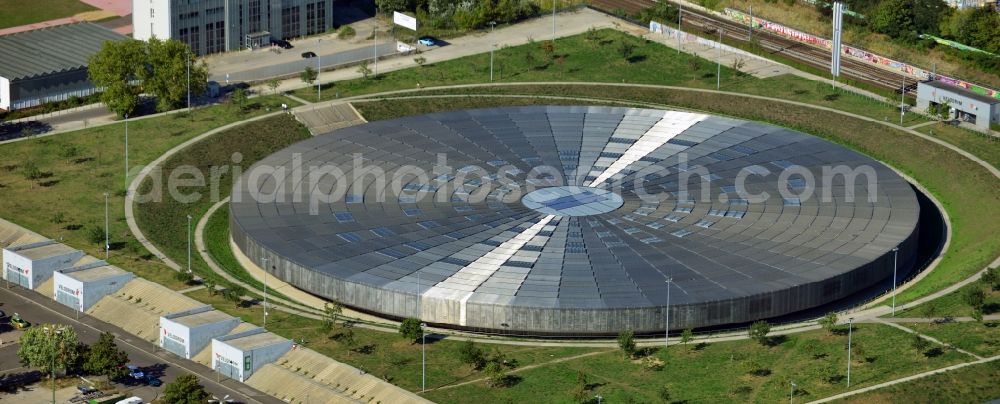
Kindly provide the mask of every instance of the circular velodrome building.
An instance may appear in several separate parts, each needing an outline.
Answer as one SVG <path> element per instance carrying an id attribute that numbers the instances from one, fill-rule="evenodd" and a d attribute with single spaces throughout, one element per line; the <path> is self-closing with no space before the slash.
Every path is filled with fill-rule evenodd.
<path id="1" fill-rule="evenodd" d="M 859 153 L 809 135 L 759 123 L 688 112 L 608 107 L 514 107 L 437 113 L 363 124 L 303 141 L 257 162 L 236 182 L 231 205 L 231 235 L 242 252 L 269 273 L 304 290 L 360 310 L 393 318 L 416 317 L 431 324 L 468 330 L 533 335 L 606 335 L 629 329 L 644 333 L 673 329 L 743 323 L 818 307 L 856 293 L 892 276 L 896 258 L 901 271 L 914 263 L 920 206 L 910 185 L 888 167 Z"/>

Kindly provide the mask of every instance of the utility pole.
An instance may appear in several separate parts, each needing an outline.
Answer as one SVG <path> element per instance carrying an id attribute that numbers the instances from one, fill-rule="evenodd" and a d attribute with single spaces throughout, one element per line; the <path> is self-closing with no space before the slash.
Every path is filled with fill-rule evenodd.
<path id="1" fill-rule="evenodd" d="M 894 259 L 893 257 L 894 263 L 893 282 L 892 299 L 892 317 L 895 317 L 896 297 L 897 274 L 898 254 L 899 249 L 900 248 L 896 247 L 891 250 L 894 252 Z"/>
<path id="2" fill-rule="evenodd" d="M 105 243 L 106 261 L 109 257 L 109 252 L 110 248 L 109 239 L 109 216 L 108 201 L 109 195 L 106 191 L 104 194 L 105 202 Z"/>
<path id="3" fill-rule="evenodd" d="M 717 60 L 717 90 L 720 90 L 721 86 L 721 65 L 722 47 L 722 43 L 723 31 L 720 27 L 719 32 L 719 37 L 718 46 L 719 50 Z"/>
<path id="4" fill-rule="evenodd" d="M 320 79 L 321 71 L 321 55 L 317 55 L 317 76 L 316 80 L 317 84 L 317 101 L 321 101 L 321 83 Z M 266 273 L 266 268 L 265 271 Z"/>
<path id="5" fill-rule="evenodd" d="M 670 287 L 672 283 L 672 277 L 668 277 L 666 281 L 667 287 L 667 301 L 665 313 L 665 350 L 669 345 L 669 329 L 670 307 Z"/>
<path id="6" fill-rule="evenodd" d="M 848 355 L 847 380 L 847 388 L 850 388 L 851 364 L 852 341 L 853 323 L 853 317 L 849 317 L 849 336 Z"/>

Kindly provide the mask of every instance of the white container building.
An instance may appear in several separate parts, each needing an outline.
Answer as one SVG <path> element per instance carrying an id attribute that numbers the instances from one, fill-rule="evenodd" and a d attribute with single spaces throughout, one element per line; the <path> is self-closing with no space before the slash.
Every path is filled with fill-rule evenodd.
<path id="1" fill-rule="evenodd" d="M 209 344 L 214 338 L 224 336 L 239 325 L 242 320 L 216 310 L 207 305 L 193 309 L 169 314 L 160 318 L 160 347 L 186 359 L 191 359 Z"/>
<path id="2" fill-rule="evenodd" d="M 292 348 L 292 342 L 285 338 L 269 332 L 260 327 L 248 331 L 217 338 L 212 340 L 212 348 L 213 354 L 212 369 L 225 376 L 244 383 L 257 370 L 266 364 L 274 362 Z"/>
<path id="3" fill-rule="evenodd" d="M 47 240 L 40 242 L 8 247 L 3 250 L 3 275 L 4 279 L 14 284 L 30 289 L 34 289 L 38 286 L 52 277 L 55 271 L 69 268 L 83 256 L 83 252 L 71 248 L 65 245 L 52 240 Z"/>
<path id="4" fill-rule="evenodd" d="M 87 311 L 102 298 L 117 291 L 135 277 L 132 273 L 110 265 L 103 261 L 97 261 L 67 269 L 55 271 L 53 275 L 53 299 L 62 304 L 81 312 Z"/>

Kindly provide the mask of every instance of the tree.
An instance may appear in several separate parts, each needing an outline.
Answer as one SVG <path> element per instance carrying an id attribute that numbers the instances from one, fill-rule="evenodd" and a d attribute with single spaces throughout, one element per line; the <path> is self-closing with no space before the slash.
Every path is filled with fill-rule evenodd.
<path id="1" fill-rule="evenodd" d="M 405 339 L 413 343 L 424 334 L 423 332 L 420 320 L 412 317 L 403 320 L 400 325 L 399 330 L 400 335 Z"/>
<path id="2" fill-rule="evenodd" d="M 997 290 L 1000 285 L 1000 268 L 987 268 L 983 274 L 980 280 L 983 284 L 993 290 Z"/>
<path id="3" fill-rule="evenodd" d="M 411 10 L 413 6 L 412 2 L 409 0 L 376 0 L 375 3 L 379 12 L 386 15 L 391 15 L 395 11 L 404 11 Z"/>
<path id="4" fill-rule="evenodd" d="M 587 379 L 586 374 L 581 371 L 577 371 L 577 379 L 572 395 L 576 402 L 583 402 L 588 396 L 588 383 Z"/>
<path id="5" fill-rule="evenodd" d="M 247 292 L 244 287 L 239 285 L 234 284 L 227 287 L 224 293 L 224 297 L 228 300 L 234 303 L 237 307 L 242 306 L 243 302 L 242 298 Z"/>
<path id="6" fill-rule="evenodd" d="M 308 66 L 300 73 L 300 80 L 309 85 L 312 85 L 315 81 L 317 77 L 317 73 L 314 69 Z"/>
<path id="7" fill-rule="evenodd" d="M 978 322 L 982 323 L 983 319 L 983 311 L 980 309 L 974 309 L 972 314 L 972 318 Z"/>
<path id="8" fill-rule="evenodd" d="M 689 328 L 683 330 L 681 336 L 681 343 L 686 345 L 686 344 L 690 343 L 693 339 L 693 330 Z"/>
<path id="9" fill-rule="evenodd" d="M 963 294 L 963 301 L 971 307 L 976 310 L 981 309 L 985 302 L 985 293 L 982 288 L 977 285 L 973 285 L 973 287 L 967 290 Z"/>
<path id="10" fill-rule="evenodd" d="M 658 389 L 657 394 L 658 398 L 665 403 L 666 403 L 670 402 L 671 398 L 671 394 L 669 389 L 668 386 L 664 385 Z"/>
<path id="11" fill-rule="evenodd" d="M 471 365 L 478 370 L 483 368 L 486 363 L 486 359 L 484 351 L 480 348 L 471 340 L 466 340 L 459 347 L 459 356 L 461 361 L 466 364 Z"/>
<path id="12" fill-rule="evenodd" d="M 928 349 L 929 345 L 929 341 L 923 338 L 917 333 L 913 333 L 911 343 L 913 348 L 919 352 L 922 353 Z"/>
<path id="13" fill-rule="evenodd" d="M 123 367 L 129 360 L 127 354 L 116 346 L 114 335 L 109 332 L 105 332 L 100 336 L 98 341 L 90 347 L 89 351 L 83 364 L 83 369 L 89 374 L 106 376 L 107 378 L 112 379 L 123 376 L 127 373 Z"/>
<path id="14" fill-rule="evenodd" d="M 272 94 L 276 94 L 276 90 L 280 85 L 280 81 L 277 79 L 272 79 L 268 81 L 267 85 L 270 90 L 271 90 Z"/>
<path id="15" fill-rule="evenodd" d="M 246 108 L 246 106 L 248 99 L 246 92 L 241 88 L 236 88 L 233 92 L 231 96 L 231 101 L 238 109 L 238 111 L 243 112 Z"/>
<path id="16" fill-rule="evenodd" d="M 184 374 L 165 386 L 163 401 L 174 404 L 202 404 L 208 395 L 198 381 L 197 375 L 189 374 Z"/>
<path id="17" fill-rule="evenodd" d="M 621 54 L 624 60 L 631 63 L 631 59 L 634 53 L 636 46 L 633 42 L 625 38 L 620 41 L 618 48 L 619 53 Z"/>
<path id="18" fill-rule="evenodd" d="M 179 270 L 174 275 L 175 280 L 182 282 L 186 284 L 192 284 L 194 281 L 194 275 L 186 270 Z"/>
<path id="19" fill-rule="evenodd" d="M 102 44 L 102 48 L 88 60 L 88 77 L 95 86 L 104 89 L 99 99 L 120 117 L 134 112 L 143 89 L 139 81 L 145 74 L 147 60 L 143 42 L 131 40 L 123 41 L 106 41 Z"/>
<path id="20" fill-rule="evenodd" d="M 204 279 L 203 283 L 208 292 L 210 296 L 215 296 L 218 292 L 216 288 L 217 284 L 216 282 L 209 279 Z"/>
<path id="21" fill-rule="evenodd" d="M 555 49 L 553 41 L 548 40 L 541 42 L 540 48 L 546 56 L 546 58 L 551 60 L 554 55 Z"/>
<path id="22" fill-rule="evenodd" d="M 835 333 L 839 329 L 838 322 L 838 315 L 834 312 L 829 312 L 823 317 L 818 320 L 819 324 L 826 330 L 831 333 Z"/>
<path id="23" fill-rule="evenodd" d="M 37 368 L 44 373 L 52 373 L 54 364 L 56 370 L 65 369 L 71 364 L 76 363 L 79 355 L 77 335 L 72 327 L 61 325 L 47 324 L 49 325 L 36 325 L 29 328 L 21 335 L 18 341 L 20 345 L 17 352 L 18 357 L 24 366 Z"/>
<path id="24" fill-rule="evenodd" d="M 330 332 L 334 328 L 336 321 L 342 313 L 343 305 L 336 301 L 333 301 L 333 304 L 329 303 L 325 303 L 324 308 L 324 313 L 322 327 L 323 332 Z"/>
<path id="25" fill-rule="evenodd" d="M 618 345 L 621 351 L 625 358 L 632 358 L 636 351 L 636 343 L 634 339 L 634 332 L 631 330 L 622 330 L 619 334 L 617 339 Z"/>
<path id="26" fill-rule="evenodd" d="M 768 322 L 763 320 L 760 320 L 753 323 L 752 324 L 748 331 L 748 334 L 751 339 L 763 345 L 767 344 L 768 340 L 767 336 L 770 331 L 770 326 Z"/>
<path id="27" fill-rule="evenodd" d="M 368 60 L 364 60 L 359 66 L 357 70 L 358 73 L 362 74 L 363 78 L 367 80 L 368 76 L 372 73 L 372 71 L 369 67 L 369 63 Z"/>
<path id="28" fill-rule="evenodd" d="M 149 40 L 146 47 L 147 59 L 146 67 L 142 76 L 144 92 L 152 94 L 157 98 L 157 110 L 165 111 L 185 106 L 188 93 L 188 83 L 190 83 L 190 95 L 204 94 L 207 86 L 208 72 L 207 66 L 204 62 L 198 63 L 193 61 L 194 56 L 189 46 L 181 41 L 173 39 L 161 40 L 154 37 Z"/>
<path id="29" fill-rule="evenodd" d="M 873 31 L 884 34 L 894 38 L 899 37 L 902 32 L 911 32 L 914 28 L 911 13 L 910 0 L 884 0 L 879 3 L 870 17 L 870 26 Z"/>

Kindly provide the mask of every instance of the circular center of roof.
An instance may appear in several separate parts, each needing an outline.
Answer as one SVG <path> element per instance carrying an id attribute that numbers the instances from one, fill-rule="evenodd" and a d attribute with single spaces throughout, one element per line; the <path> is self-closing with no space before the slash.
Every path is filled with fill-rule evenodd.
<path id="1" fill-rule="evenodd" d="M 620 195 L 610 191 L 596 188 L 576 186 L 560 186 L 540 189 L 529 193 L 523 197 L 521 201 L 523 205 L 538 212 L 549 215 L 568 216 L 590 216 L 614 211 L 623 205 L 624 201 Z"/>

